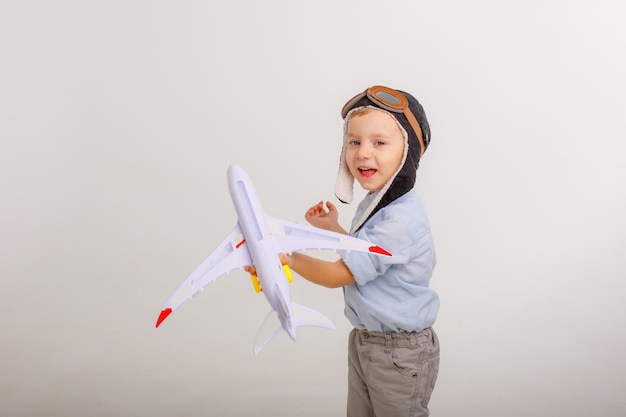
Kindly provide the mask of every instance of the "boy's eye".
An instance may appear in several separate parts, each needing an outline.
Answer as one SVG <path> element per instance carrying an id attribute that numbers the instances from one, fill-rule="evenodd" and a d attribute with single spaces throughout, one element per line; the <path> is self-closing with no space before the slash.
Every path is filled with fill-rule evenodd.
<path id="1" fill-rule="evenodd" d="M 356 140 L 353 140 L 349 142 L 349 145 L 354 146 L 356 146 L 360 144 L 360 142 Z"/>
<path id="2" fill-rule="evenodd" d="M 381 140 L 377 141 L 376 140 L 376 145 L 379 146 L 385 145 L 385 142 Z"/>

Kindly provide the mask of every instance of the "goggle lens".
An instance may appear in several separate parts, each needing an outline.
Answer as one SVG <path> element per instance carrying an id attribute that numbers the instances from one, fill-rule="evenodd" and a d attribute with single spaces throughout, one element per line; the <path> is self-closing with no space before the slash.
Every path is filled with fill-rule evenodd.
<path id="1" fill-rule="evenodd" d="M 374 93 L 375 97 L 382 101 L 385 104 L 390 105 L 395 107 L 401 104 L 401 100 L 399 99 L 395 96 L 385 91 L 379 91 Z"/>

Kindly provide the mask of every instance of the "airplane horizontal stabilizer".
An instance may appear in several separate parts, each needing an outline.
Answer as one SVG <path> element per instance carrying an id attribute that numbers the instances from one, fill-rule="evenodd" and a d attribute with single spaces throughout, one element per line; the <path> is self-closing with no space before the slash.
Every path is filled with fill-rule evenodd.
<path id="1" fill-rule="evenodd" d="M 312 309 L 297 303 L 292 303 L 294 310 L 294 323 L 296 327 L 305 326 L 315 326 L 322 327 L 330 329 L 335 329 L 334 325 L 331 320 L 322 314 Z"/>
<path id="2" fill-rule="evenodd" d="M 254 341 L 253 348 L 255 356 L 258 355 L 265 345 L 279 335 L 284 330 L 277 318 L 276 312 L 272 308 L 262 323 L 258 330 Z M 273 324 L 271 318 L 276 318 L 276 321 L 278 321 L 278 327 L 274 330 L 270 332 L 269 336 L 263 336 L 268 333 L 268 328 Z M 260 340 L 264 339 L 261 344 Z"/>

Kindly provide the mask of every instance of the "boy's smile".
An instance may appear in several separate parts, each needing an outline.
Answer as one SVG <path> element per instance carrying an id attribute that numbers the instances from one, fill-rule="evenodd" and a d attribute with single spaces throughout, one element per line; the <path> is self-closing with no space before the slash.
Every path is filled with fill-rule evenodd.
<path id="1" fill-rule="evenodd" d="M 360 172 L 362 177 L 368 178 L 372 177 L 377 171 L 376 169 L 372 168 L 365 167 L 362 167 L 358 168 Z"/>
<path id="2" fill-rule="evenodd" d="M 404 153 L 404 137 L 395 119 L 385 111 L 371 109 L 352 115 L 348 122 L 347 137 L 346 162 L 350 172 L 363 188 L 371 192 L 380 190 L 396 173 L 400 167 Z"/>

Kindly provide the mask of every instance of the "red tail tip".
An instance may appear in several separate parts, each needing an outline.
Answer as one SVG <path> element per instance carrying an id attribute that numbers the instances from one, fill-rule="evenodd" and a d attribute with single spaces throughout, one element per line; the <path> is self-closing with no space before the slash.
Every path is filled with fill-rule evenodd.
<path id="1" fill-rule="evenodd" d="M 388 256 L 392 256 L 392 254 L 382 248 L 378 246 L 373 246 L 369 247 L 369 249 L 370 252 L 376 253 Z"/>
<path id="2" fill-rule="evenodd" d="M 156 327 L 158 328 L 161 323 L 172 313 L 172 309 L 171 308 L 167 308 L 167 309 L 162 310 L 160 314 L 156 323 Z"/>

